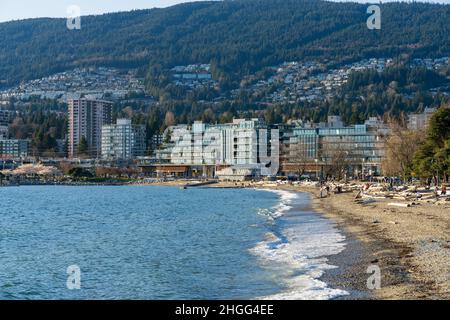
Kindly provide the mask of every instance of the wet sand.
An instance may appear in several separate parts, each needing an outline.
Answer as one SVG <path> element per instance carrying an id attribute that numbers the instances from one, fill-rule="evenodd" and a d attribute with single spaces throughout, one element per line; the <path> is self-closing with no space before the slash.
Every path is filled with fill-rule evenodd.
<path id="1" fill-rule="evenodd" d="M 367 279 L 370 275 L 366 274 L 367 266 L 371 264 L 371 255 L 366 245 L 358 239 L 341 225 L 336 223 L 339 232 L 345 236 L 345 249 L 338 254 L 327 257 L 329 265 L 337 266 L 337 268 L 328 270 L 324 273 L 320 280 L 328 284 L 328 286 L 334 289 L 339 289 L 347 291 L 349 295 L 339 297 L 335 300 L 371 299 L 376 298 L 373 291 L 368 289 L 366 285 Z M 313 200 L 314 195 L 307 191 L 310 195 L 311 199 L 308 210 L 313 211 L 319 214 L 323 214 Z M 334 222 L 336 222 L 328 217 L 327 218 Z M 301 192 L 297 190 L 295 192 Z"/>

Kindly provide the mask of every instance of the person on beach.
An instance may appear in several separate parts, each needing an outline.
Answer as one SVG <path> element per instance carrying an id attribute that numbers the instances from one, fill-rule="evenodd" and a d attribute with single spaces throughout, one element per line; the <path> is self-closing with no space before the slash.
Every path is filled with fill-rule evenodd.
<path id="1" fill-rule="evenodd" d="M 441 196 L 444 195 L 446 195 L 446 187 L 445 183 L 442 183 L 441 192 Z"/>
<path id="2" fill-rule="evenodd" d="M 325 186 L 325 185 L 321 187 L 320 190 L 320 198 L 323 198 L 324 196 L 325 193 L 325 197 L 328 197 L 329 191 L 329 186 Z"/>
<path id="3" fill-rule="evenodd" d="M 439 197 L 438 190 L 439 192 L 439 189 L 437 185 L 436 185 L 434 189 L 434 195 L 436 199 Z"/>

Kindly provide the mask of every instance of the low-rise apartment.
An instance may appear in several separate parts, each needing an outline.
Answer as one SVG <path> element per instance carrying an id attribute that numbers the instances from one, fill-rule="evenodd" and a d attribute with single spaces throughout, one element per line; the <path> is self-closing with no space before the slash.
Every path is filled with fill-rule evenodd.
<path id="1" fill-rule="evenodd" d="M 102 126 L 102 131 L 101 142 L 102 158 L 108 160 L 130 160 L 145 155 L 145 126 L 131 124 L 131 120 L 125 119 L 117 119 L 116 124 L 106 125 Z"/>
<path id="2" fill-rule="evenodd" d="M 29 156 L 30 140 L 6 139 L 0 139 L 0 158 L 4 159 L 19 158 L 23 158 Z"/>
<path id="3" fill-rule="evenodd" d="M 166 134 L 170 136 L 170 143 L 166 144 L 156 157 L 162 158 L 163 154 L 170 157 L 169 164 L 188 166 L 208 176 L 214 176 L 217 169 L 234 166 L 242 168 L 257 168 L 260 175 L 274 175 L 278 172 L 279 162 L 279 129 L 271 128 L 259 119 L 235 119 L 232 123 L 211 125 L 196 121 L 192 126 L 186 125 L 180 125 L 169 128 Z"/>
<path id="4" fill-rule="evenodd" d="M 299 175 L 307 173 L 315 173 L 322 176 L 327 175 L 327 171 L 335 171 L 338 167 L 346 170 L 345 174 L 356 176 L 381 174 L 381 163 L 384 156 L 384 145 L 385 137 L 388 133 L 387 129 L 377 118 L 371 118 L 363 124 L 344 126 L 339 117 L 332 116 L 327 123 L 315 124 L 300 124 L 292 126 L 284 136 L 282 147 L 282 161 L 281 172 L 286 175 Z"/>
<path id="5" fill-rule="evenodd" d="M 133 125 L 130 119 L 117 119 L 116 124 L 102 126 L 101 145 L 101 150 L 102 158 L 108 160 L 128 160 L 145 155 L 145 151 L 146 147 L 145 142 L 145 126 L 141 125 Z"/>

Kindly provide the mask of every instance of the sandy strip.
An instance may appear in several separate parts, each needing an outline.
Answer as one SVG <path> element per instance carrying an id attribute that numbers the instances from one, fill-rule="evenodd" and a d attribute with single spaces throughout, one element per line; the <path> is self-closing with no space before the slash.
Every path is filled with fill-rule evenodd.
<path id="1" fill-rule="evenodd" d="M 430 203 L 424 203 L 410 208 L 392 207 L 386 205 L 393 200 L 378 200 L 369 204 L 363 205 L 354 202 L 355 193 L 334 194 L 322 199 L 317 198 L 319 191 L 314 188 L 288 186 L 279 188 L 286 188 L 313 193 L 313 207 L 318 211 L 337 222 L 339 227 L 352 235 L 364 244 L 367 255 L 349 269 L 350 274 L 342 275 L 352 281 L 352 271 L 355 279 L 366 278 L 370 275 L 360 276 L 369 265 L 378 265 L 381 270 L 381 289 L 372 291 L 377 299 L 450 299 L 450 203 L 445 205 L 437 205 Z M 355 283 L 357 287 L 364 285 L 359 282 Z"/>

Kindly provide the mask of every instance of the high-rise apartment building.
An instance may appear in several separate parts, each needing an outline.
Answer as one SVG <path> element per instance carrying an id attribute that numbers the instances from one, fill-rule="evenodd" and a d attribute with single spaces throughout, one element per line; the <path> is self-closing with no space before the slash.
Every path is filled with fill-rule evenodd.
<path id="1" fill-rule="evenodd" d="M 112 123 L 112 102 L 100 100 L 82 99 L 73 99 L 68 101 L 69 123 L 68 151 L 70 159 L 71 158 L 79 156 L 79 147 L 84 137 L 87 146 L 86 155 L 92 157 L 98 158 L 101 154 L 101 140 L 102 126 Z"/>
<path id="2" fill-rule="evenodd" d="M 102 158 L 109 160 L 122 160 L 131 159 L 145 155 L 145 126 L 141 125 L 132 125 L 131 120 L 125 119 L 118 119 L 116 124 L 108 125 L 104 125 L 102 128 L 101 148 L 102 152 Z"/>

